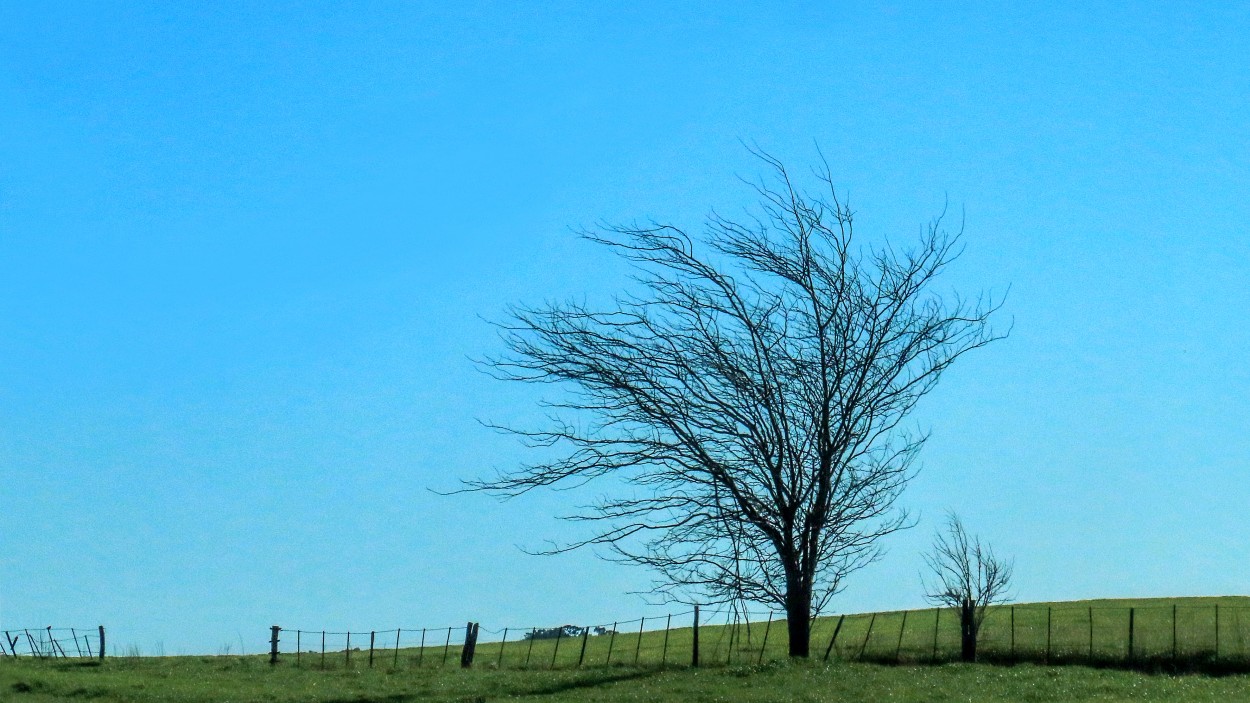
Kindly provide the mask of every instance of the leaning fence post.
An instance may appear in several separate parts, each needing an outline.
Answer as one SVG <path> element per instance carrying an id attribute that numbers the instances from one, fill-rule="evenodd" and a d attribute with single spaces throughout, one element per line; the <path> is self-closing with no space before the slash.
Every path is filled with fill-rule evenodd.
<path id="1" fill-rule="evenodd" d="M 645 625 L 645 617 L 642 617 L 640 621 L 640 626 L 637 644 L 636 645 L 635 659 L 634 663 L 635 667 L 638 664 L 641 644 L 643 633 L 643 629 Z"/>
<path id="2" fill-rule="evenodd" d="M 665 633 L 662 652 L 662 665 L 666 665 L 666 658 L 669 639 L 669 634 L 671 626 L 671 619 L 672 615 L 668 613 L 666 621 Z M 696 644 L 697 642 L 697 635 L 696 637 Z"/>
<path id="3" fill-rule="evenodd" d="M 846 616 L 844 614 L 839 617 L 833 634 L 825 652 L 824 659 L 827 662 L 831 652 L 833 651 L 837 638 Z M 765 638 L 766 643 L 768 631 L 766 627 Z M 770 618 L 769 622 L 771 623 L 772 614 L 770 611 Z"/>
<path id="4" fill-rule="evenodd" d="M 759 655 L 757 662 L 757 666 L 761 664 L 765 652 L 773 614 L 770 610 L 762 643 Z M 826 653 L 826 662 L 828 657 L 828 650 Z"/>
<path id="5" fill-rule="evenodd" d="M 692 658 L 692 667 L 699 667 L 699 606 L 695 604 L 693 614 L 693 635 Z M 666 630 L 666 642 L 667 640 L 667 628 Z"/>
<path id="6" fill-rule="evenodd" d="M 449 650 L 450 638 L 452 630 L 452 626 L 448 626 L 447 631 L 444 652 L 442 663 L 445 667 Z"/>
<path id="7" fill-rule="evenodd" d="M 938 650 L 940 627 L 940 618 L 941 608 L 937 607 L 935 610 L 935 622 L 932 655 L 931 660 L 936 663 L 938 656 Z"/>
<path id="8" fill-rule="evenodd" d="M 271 628 L 271 638 L 270 642 L 271 646 L 270 653 L 270 664 L 275 666 L 278 662 L 279 648 L 279 635 L 281 628 L 277 625 L 273 625 Z"/>
<path id="9" fill-rule="evenodd" d="M 590 628 L 589 625 L 583 628 L 581 647 L 577 666 L 580 668 L 584 661 Z"/>
<path id="10" fill-rule="evenodd" d="M 562 637 L 564 626 L 559 626 L 557 629 L 557 634 L 556 641 L 553 648 L 553 655 L 550 668 L 554 669 L 560 641 Z"/>
<path id="11" fill-rule="evenodd" d="M 614 622 L 612 626 L 612 630 L 610 634 L 609 647 L 606 660 L 606 664 L 610 664 L 618 622 Z M 506 629 L 505 631 L 505 638 L 506 636 Z"/>
<path id="12" fill-rule="evenodd" d="M 425 646 L 426 634 L 426 628 L 422 628 L 419 652 L 418 655 L 418 668 L 423 664 L 423 658 Z"/>
<path id="13" fill-rule="evenodd" d="M 402 628 L 397 628 L 396 634 L 396 638 L 393 661 L 393 667 L 398 667 L 398 653 L 400 646 L 400 639 Z"/>
<path id="14" fill-rule="evenodd" d="M 82 650 L 76 634 L 76 629 L 71 627 L 71 632 L 74 642 L 78 658 L 82 658 Z M 0 653 L 3 653 L 3 648 L 0 648 Z"/>
<path id="15" fill-rule="evenodd" d="M 530 662 L 530 658 L 537 632 L 537 628 L 532 628 L 530 633 L 529 644 L 527 648 L 526 656 L 524 666 L 528 667 Z"/>
<path id="16" fill-rule="evenodd" d="M 860 653 L 858 658 L 862 660 L 868 643 L 870 639 L 873 626 L 875 622 L 875 617 L 876 613 L 874 612 L 871 616 L 869 626 L 866 635 L 862 644 Z"/>
<path id="17" fill-rule="evenodd" d="M 503 655 L 504 653 L 504 648 L 506 644 L 508 632 L 508 628 L 506 626 L 504 629 L 497 662 L 497 668 L 501 668 Z"/>
<path id="18" fill-rule="evenodd" d="M 346 634 L 345 659 L 345 664 L 350 664 L 351 646 L 350 639 L 351 634 L 349 630 Z"/>

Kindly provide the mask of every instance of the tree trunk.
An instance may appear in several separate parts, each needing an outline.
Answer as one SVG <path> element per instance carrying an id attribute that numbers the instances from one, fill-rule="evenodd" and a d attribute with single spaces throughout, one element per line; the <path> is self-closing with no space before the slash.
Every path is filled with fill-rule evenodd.
<path id="1" fill-rule="evenodd" d="M 971 603 L 965 603 L 961 606 L 960 613 L 961 645 L 961 661 L 970 663 L 975 662 L 977 654 L 977 634 L 974 617 L 975 609 Z"/>
<path id="2" fill-rule="evenodd" d="M 811 602 L 810 594 L 799 587 L 790 591 L 787 595 L 786 609 L 789 640 L 789 656 L 807 658 L 810 652 Z"/>

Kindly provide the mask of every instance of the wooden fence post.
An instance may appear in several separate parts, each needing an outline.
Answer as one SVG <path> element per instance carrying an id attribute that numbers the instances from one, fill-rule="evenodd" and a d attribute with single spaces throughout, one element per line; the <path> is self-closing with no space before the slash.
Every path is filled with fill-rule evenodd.
<path id="1" fill-rule="evenodd" d="M 398 653 L 400 646 L 400 640 L 402 628 L 397 628 L 395 646 L 393 660 L 393 667 L 398 667 Z"/>
<path id="2" fill-rule="evenodd" d="M 74 642 L 76 651 L 78 658 L 82 658 L 82 650 L 76 633 L 76 629 L 71 627 L 71 632 Z M 0 647 L 0 653 L 3 653 L 3 649 L 4 648 Z"/>
<path id="3" fill-rule="evenodd" d="M 757 666 L 762 664 L 762 660 L 766 650 L 766 647 L 773 614 L 770 610 L 762 643 L 758 659 L 757 660 Z M 826 660 L 827 662 L 828 652 L 826 652 Z"/>
<path id="4" fill-rule="evenodd" d="M 612 630 L 610 634 L 609 648 L 606 661 L 606 664 L 610 664 L 613 649 L 614 641 L 616 634 L 616 630 L 618 623 L 614 622 L 612 626 Z M 506 629 L 505 632 L 506 635 Z"/>
<path id="5" fill-rule="evenodd" d="M 504 648 L 506 644 L 508 632 L 508 628 L 506 626 L 504 630 L 497 661 L 497 669 L 502 667 L 502 660 L 504 652 Z"/>
<path id="6" fill-rule="evenodd" d="M 636 645 L 636 649 L 634 665 L 636 666 L 639 660 L 640 648 L 643 634 L 643 630 L 645 623 L 645 616 L 640 621 L 640 626 L 637 644 Z"/>
<path id="7" fill-rule="evenodd" d="M 559 645 L 563 634 L 564 626 L 559 626 L 557 629 L 557 635 L 553 650 L 553 655 L 550 668 L 554 669 L 558 652 Z"/>
<path id="8" fill-rule="evenodd" d="M 105 629 L 103 625 L 98 626 L 99 640 L 99 659 L 104 661 L 106 652 L 105 643 Z"/>
<path id="9" fill-rule="evenodd" d="M 301 640 L 302 631 L 297 629 L 296 663 L 298 668 L 300 667 L 302 644 L 302 638 Z"/>
<path id="10" fill-rule="evenodd" d="M 846 615 L 844 614 L 840 616 L 835 628 L 834 632 L 828 645 L 823 659 L 826 663 L 835 646 L 836 640 L 841 628 L 842 628 Z M 767 638 L 767 630 L 766 628 L 765 641 Z M 770 623 L 771 621 L 771 611 L 770 613 Z"/>
<path id="11" fill-rule="evenodd" d="M 692 667 L 699 667 L 699 606 L 695 604 L 693 615 L 693 635 L 692 658 Z M 667 629 L 666 631 L 666 642 L 667 640 Z"/>
<path id="12" fill-rule="evenodd" d="M 474 659 L 477 639 L 479 631 L 479 624 L 469 621 L 466 627 L 465 641 L 462 649 L 461 664 L 461 668 L 470 668 Z"/>
<path id="13" fill-rule="evenodd" d="M 858 658 L 862 660 L 868 643 L 871 636 L 872 629 L 875 622 L 875 617 L 876 613 L 873 613 L 871 617 L 868 629 L 864 640 L 862 644 L 860 653 Z"/>
<path id="14" fill-rule="evenodd" d="M 896 664 L 899 660 L 904 634 L 908 611 L 904 611 L 897 644 L 896 649 L 896 658 L 895 656 Z"/>
<path id="15" fill-rule="evenodd" d="M 534 641 L 536 638 L 536 628 L 531 630 L 524 666 L 528 667 L 530 660 L 530 656 L 532 652 Z"/>
<path id="16" fill-rule="evenodd" d="M 1014 618 L 1015 611 L 1015 607 L 1013 604 L 1010 609 L 1010 657 L 1014 662 L 1015 658 L 1016 642 L 1015 617 Z"/>
<path id="17" fill-rule="evenodd" d="M 672 615 L 668 613 L 666 621 L 665 633 L 662 650 L 662 666 L 666 664 L 667 650 L 668 646 Z M 696 644 L 697 642 L 697 634 L 696 636 Z M 697 643 L 696 648 L 697 650 Z"/>
<path id="18" fill-rule="evenodd" d="M 590 625 L 583 628 L 582 640 L 577 667 L 579 668 L 583 665 L 590 629 Z"/>
<path id="19" fill-rule="evenodd" d="M 369 668 L 373 668 L 376 636 L 376 631 L 371 631 L 370 634 L 369 654 L 368 663 Z"/>
<path id="20" fill-rule="evenodd" d="M 351 642 L 350 640 L 351 634 L 349 630 L 346 634 L 345 657 L 345 664 L 350 665 L 351 646 Z"/>
<path id="21" fill-rule="evenodd" d="M 422 628 L 420 644 L 418 658 L 418 666 L 420 667 L 423 663 L 423 658 L 425 646 L 426 636 L 426 628 Z"/>
<path id="22" fill-rule="evenodd" d="M 1220 639 L 1219 616 L 1219 605 L 1218 603 L 1214 605 L 1215 614 L 1215 658 L 1218 660 L 1220 652 Z"/>
<path id="23" fill-rule="evenodd" d="M 1094 631 L 1093 610 L 1091 605 L 1088 612 L 1089 622 L 1089 641 L 1088 656 L 1091 661 L 1093 659 L 1094 651 Z"/>
<path id="24" fill-rule="evenodd" d="M 271 628 L 271 638 L 270 642 L 271 646 L 269 663 L 275 666 L 278 662 L 279 648 L 279 634 L 281 630 L 280 626 L 274 625 Z"/>
<path id="25" fill-rule="evenodd" d="M 326 641 L 326 632 L 323 630 L 321 633 L 321 659 L 320 663 L 323 670 L 325 669 Z"/>
<path id="26" fill-rule="evenodd" d="M 447 629 L 444 652 L 443 656 L 442 665 L 445 666 L 449 652 L 450 638 L 452 630 L 451 625 Z"/>
<path id="27" fill-rule="evenodd" d="M 940 628 L 940 619 L 941 607 L 937 607 L 935 610 L 935 624 L 932 654 L 931 661 L 936 662 L 938 658 L 938 652 Z"/>

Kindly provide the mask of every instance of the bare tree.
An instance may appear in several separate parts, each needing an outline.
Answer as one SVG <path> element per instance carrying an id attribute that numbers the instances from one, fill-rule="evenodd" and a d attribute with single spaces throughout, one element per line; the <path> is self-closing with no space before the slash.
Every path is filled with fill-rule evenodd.
<path id="1" fill-rule="evenodd" d="M 1012 563 L 998 558 L 989 545 L 983 545 L 978 537 L 969 537 L 960 519 L 955 514 L 950 514 L 944 527 L 936 533 L 932 553 L 925 555 L 926 561 L 936 579 L 932 584 L 926 584 L 926 596 L 932 603 L 957 609 L 960 615 L 961 643 L 961 660 L 975 663 L 977 655 L 977 639 L 988 605 L 1007 601 L 1013 569 Z"/>
<path id="2" fill-rule="evenodd" d="M 724 602 L 737 598 L 780 606 L 787 613 L 790 655 L 808 656 L 811 620 L 840 588 L 846 575 L 880 557 L 879 539 L 909 524 L 907 513 L 894 507 L 927 435 L 901 429 L 900 423 L 958 357 L 997 338 L 987 323 L 996 303 L 983 297 L 942 299 L 930 285 L 959 253 L 958 240 L 935 219 L 909 250 L 853 243 L 853 211 L 837 196 L 828 166 L 814 172 L 821 189 L 814 194 L 801 192 L 780 160 L 753 150 L 771 169 L 773 178 L 753 185 L 760 208 L 741 221 L 710 215 L 701 252 L 685 232 L 670 225 L 603 226 L 582 235 L 609 247 L 636 266 L 636 292 L 619 296 L 606 311 L 575 302 L 513 308 L 500 329 L 509 352 L 483 362 L 497 377 L 515 381 L 563 384 L 569 392 L 549 405 L 551 425 L 541 430 L 500 429 L 518 434 L 531 446 L 563 448 L 560 457 L 466 483 L 466 488 L 511 497 L 538 487 L 615 476 L 625 488 L 569 517 L 594 524 L 594 536 L 553 551 L 600 544 L 614 558 L 646 565 L 658 571 L 657 591 L 670 600 Z"/>

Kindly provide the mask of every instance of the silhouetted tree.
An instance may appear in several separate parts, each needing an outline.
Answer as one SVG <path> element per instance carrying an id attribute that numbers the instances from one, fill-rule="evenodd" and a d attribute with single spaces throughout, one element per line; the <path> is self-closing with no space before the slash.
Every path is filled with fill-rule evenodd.
<path id="1" fill-rule="evenodd" d="M 954 608 L 960 613 L 961 647 L 961 660 L 975 663 L 977 655 L 977 639 L 988 605 L 1006 601 L 1013 570 L 1013 564 L 997 557 L 989 545 L 983 545 L 978 537 L 969 537 L 960 519 L 956 515 L 950 514 L 944 527 L 936 533 L 932 552 L 924 556 L 936 580 L 926 586 L 926 596 L 933 604 Z"/>
<path id="2" fill-rule="evenodd" d="M 552 425 L 538 431 L 506 428 L 534 446 L 565 448 L 562 456 L 466 483 L 468 488 L 511 497 L 539 487 L 616 475 L 633 487 L 600 501 L 572 519 L 604 522 L 592 538 L 552 550 L 604 545 L 618 558 L 658 570 L 657 592 L 672 600 L 722 602 L 737 598 L 778 605 L 787 613 L 790 655 L 808 656 L 811 620 L 841 587 L 845 575 L 880 557 L 879 539 L 909 524 L 908 515 L 894 506 L 926 436 L 905 431 L 899 424 L 958 357 L 997 338 L 988 326 L 993 300 L 942 299 L 931 283 L 958 254 L 958 233 L 949 236 L 935 219 L 911 249 L 860 245 L 853 237 L 853 211 L 839 199 L 827 165 L 815 173 L 822 189 L 814 195 L 800 191 L 781 161 L 757 151 L 775 178 L 755 184 L 760 210 L 742 221 L 711 215 L 702 250 L 683 231 L 669 225 L 605 226 L 583 234 L 635 264 L 640 290 L 599 311 L 577 302 L 513 308 L 500 329 L 510 353 L 484 361 L 487 369 L 505 380 L 564 384 L 571 392 L 552 406 Z"/>

